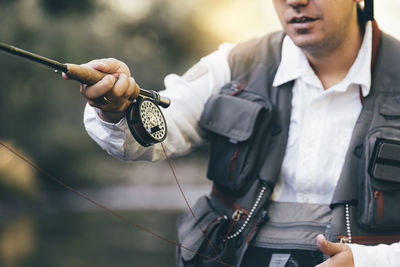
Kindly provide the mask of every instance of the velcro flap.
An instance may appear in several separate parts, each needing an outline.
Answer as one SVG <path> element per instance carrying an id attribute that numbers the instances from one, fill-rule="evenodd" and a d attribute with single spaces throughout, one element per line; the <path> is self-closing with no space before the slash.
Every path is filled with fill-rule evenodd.
<path id="1" fill-rule="evenodd" d="M 380 108 L 380 113 L 385 116 L 391 117 L 392 116 L 397 117 L 399 116 L 400 118 L 400 95 L 391 95 L 391 96 L 386 98 L 386 100 L 382 105 L 381 110 Z"/>
<path id="2" fill-rule="evenodd" d="M 211 96 L 206 104 L 200 120 L 200 125 L 210 131 L 224 136 L 237 141 L 246 141 L 251 135 L 255 126 L 257 118 L 261 110 L 267 108 L 259 103 L 228 95 L 220 94 L 218 95 Z"/>
<path id="3" fill-rule="evenodd" d="M 400 182 L 400 142 L 391 140 L 380 139 L 377 143 L 377 147 L 375 163 L 372 169 L 372 175 L 377 179 L 390 181 L 395 182 Z"/>

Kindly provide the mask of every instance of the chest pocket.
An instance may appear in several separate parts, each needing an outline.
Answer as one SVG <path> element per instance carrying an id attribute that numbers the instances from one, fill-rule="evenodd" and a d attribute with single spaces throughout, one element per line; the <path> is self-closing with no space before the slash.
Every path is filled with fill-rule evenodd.
<path id="1" fill-rule="evenodd" d="M 365 140 L 365 160 L 364 169 L 365 177 L 361 176 L 361 183 L 359 201 L 359 221 L 360 225 L 367 229 L 380 230 L 387 230 L 391 229 L 400 230 L 400 214 L 398 211 L 398 206 L 400 202 L 400 121 L 399 96 L 388 97 L 379 111 L 381 115 L 385 120 L 385 126 L 376 127 L 369 132 Z"/>
<path id="2" fill-rule="evenodd" d="M 207 176 L 222 188 L 234 193 L 239 193 L 245 191 L 246 185 L 253 181 L 255 177 L 255 173 L 262 162 L 262 156 L 265 145 L 268 139 L 267 130 L 271 123 L 272 117 L 272 104 L 263 96 L 249 89 L 237 91 L 238 84 L 233 82 L 227 85 L 221 90 L 222 94 L 211 96 L 206 104 L 200 120 L 200 126 L 210 132 L 211 146 L 211 152 L 209 163 Z M 237 94 L 233 94 L 228 92 L 240 92 Z"/>

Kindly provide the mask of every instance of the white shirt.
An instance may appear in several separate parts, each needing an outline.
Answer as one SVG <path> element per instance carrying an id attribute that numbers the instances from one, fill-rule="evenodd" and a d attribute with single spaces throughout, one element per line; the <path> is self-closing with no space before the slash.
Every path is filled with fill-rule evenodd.
<path id="1" fill-rule="evenodd" d="M 370 68 L 372 44 L 372 26 L 368 24 L 361 49 L 356 60 L 343 81 L 325 90 L 302 52 L 287 36 L 284 40 L 282 51 L 282 60 L 274 80 L 276 86 L 295 79 L 288 144 L 282 168 L 281 179 L 274 192 L 273 199 L 279 201 L 320 203 L 330 203 L 337 182 L 344 162 L 344 156 L 348 147 L 352 131 L 361 109 L 359 90 L 361 87 L 363 96 L 368 94 L 371 81 Z M 183 76 L 172 74 L 165 78 L 165 90 L 159 93 L 168 96 L 171 100 L 171 106 L 163 111 L 168 127 L 168 136 L 164 143 L 168 156 L 186 154 L 193 147 L 204 143 L 201 130 L 197 125 L 205 103 L 210 96 L 218 93 L 221 87 L 231 80 L 231 76 L 228 61 L 228 56 L 234 44 L 222 44 L 217 51 L 203 58 Z M 87 105 L 85 110 L 84 121 L 88 133 L 100 146 L 113 156 L 126 161 L 141 160 L 154 161 L 164 159 L 160 144 L 147 148 L 142 147 L 134 140 L 124 118 L 117 124 L 104 122 L 98 117 L 95 109 Z M 351 244 L 356 267 L 366 266 L 363 262 L 369 262 L 368 266 L 400 266 L 400 244 L 396 243 L 391 246 L 367 247 Z M 367 259 L 372 257 L 391 264 L 373 265 Z M 369 252 L 374 249 L 374 254 Z"/>
<path id="2" fill-rule="evenodd" d="M 282 59 L 274 80 L 273 85 L 278 86 L 290 81 L 295 80 L 293 91 L 291 119 L 290 123 L 288 143 L 283 163 L 281 179 L 274 193 L 273 199 L 278 201 L 316 203 L 330 204 L 338 180 L 343 166 L 346 152 L 350 142 L 352 132 L 362 107 L 360 96 L 360 87 L 364 98 L 369 93 L 371 82 L 372 29 L 369 25 L 366 30 L 361 48 L 356 59 L 346 77 L 339 83 L 325 90 L 321 82 L 311 67 L 303 52 L 293 42 L 287 35 L 284 40 L 282 50 Z"/>

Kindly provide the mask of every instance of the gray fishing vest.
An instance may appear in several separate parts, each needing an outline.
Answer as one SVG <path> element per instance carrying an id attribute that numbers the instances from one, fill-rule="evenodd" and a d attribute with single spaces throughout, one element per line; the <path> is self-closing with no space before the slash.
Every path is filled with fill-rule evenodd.
<path id="1" fill-rule="evenodd" d="M 208 132 L 211 143 L 210 161 L 207 175 L 213 182 L 213 193 L 199 199 L 192 209 L 196 219 L 189 213 L 178 219 L 178 239 L 181 245 L 178 249 L 178 266 L 219 266 L 223 263 L 239 267 L 249 245 L 277 249 L 299 249 L 316 250 L 315 237 L 322 232 L 330 241 L 349 240 L 365 244 L 399 242 L 400 216 L 397 206 L 400 200 L 400 159 L 400 91 L 397 87 L 400 83 L 400 65 L 394 61 L 400 57 L 400 45 L 398 41 L 383 33 L 380 41 L 370 94 L 365 99 L 346 155 L 345 162 L 331 205 L 291 203 L 273 203 L 269 200 L 280 173 L 287 142 L 290 119 L 293 81 L 274 88 L 272 83 L 279 65 L 284 34 L 280 32 L 237 45 L 230 54 L 231 81 L 221 89 L 220 93 L 209 98 L 200 120 L 200 126 Z"/>

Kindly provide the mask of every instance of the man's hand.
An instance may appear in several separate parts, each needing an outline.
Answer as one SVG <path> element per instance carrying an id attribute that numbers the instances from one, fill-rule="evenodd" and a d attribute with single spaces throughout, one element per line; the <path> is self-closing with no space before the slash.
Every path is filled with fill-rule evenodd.
<path id="1" fill-rule="evenodd" d="M 317 244 L 320 251 L 330 257 L 328 260 L 315 267 L 354 267 L 353 256 L 350 247 L 343 243 L 334 243 L 327 241 L 323 235 L 318 235 L 317 240 Z"/>
<path id="2" fill-rule="evenodd" d="M 81 83 L 80 90 L 81 94 L 88 100 L 88 104 L 92 106 L 100 109 L 99 114 L 101 118 L 109 122 L 118 122 L 123 116 L 126 109 L 130 104 L 132 100 L 136 98 L 139 94 L 139 88 L 135 81 L 131 75 L 129 69 L 126 64 L 121 61 L 111 58 L 101 59 L 94 60 L 82 65 L 83 66 L 95 69 L 101 72 L 109 74 L 96 83 L 90 86 Z M 68 79 L 67 75 L 63 74 L 64 78 Z"/>

